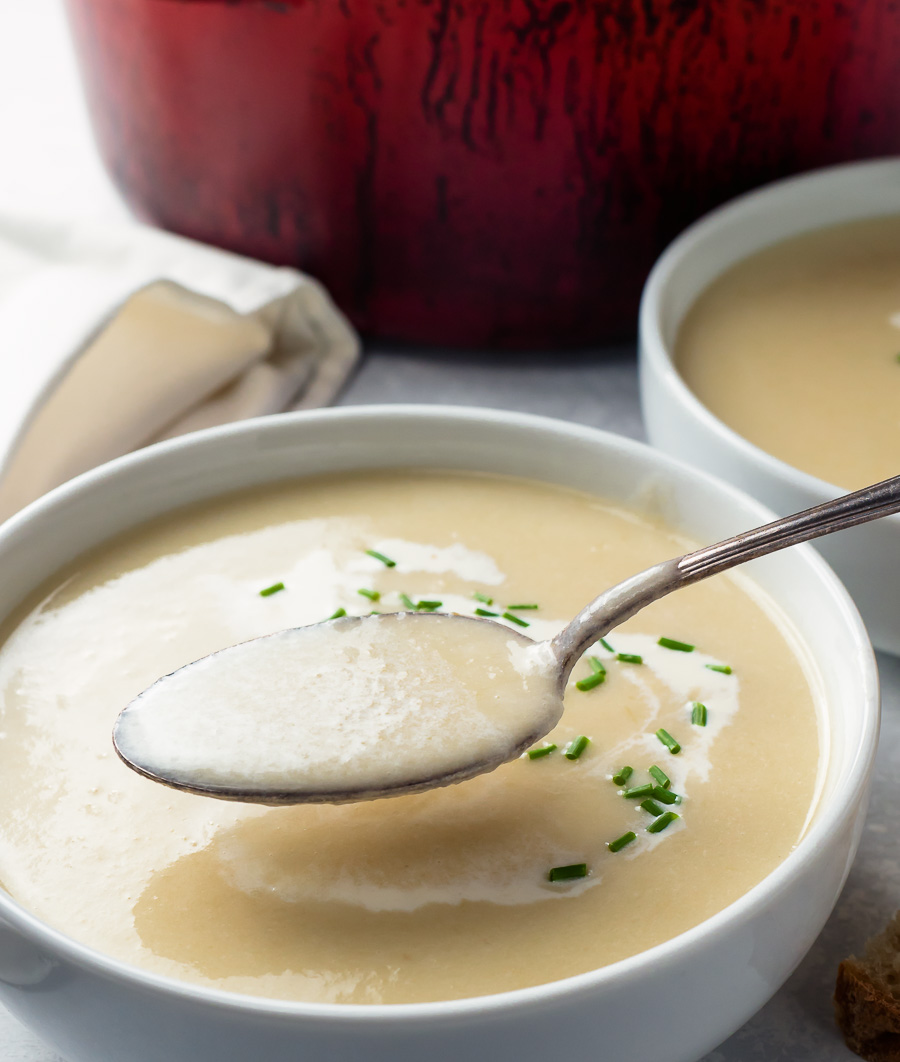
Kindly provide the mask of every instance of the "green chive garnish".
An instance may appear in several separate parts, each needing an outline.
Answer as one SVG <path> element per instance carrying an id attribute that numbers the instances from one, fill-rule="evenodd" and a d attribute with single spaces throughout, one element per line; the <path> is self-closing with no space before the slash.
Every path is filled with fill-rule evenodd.
<path id="1" fill-rule="evenodd" d="M 580 735 L 569 743 L 564 753 L 565 757 L 570 760 L 577 760 L 590 743 L 590 739 L 584 735 Z"/>
<path id="2" fill-rule="evenodd" d="M 666 812 L 646 827 L 647 832 L 656 834 L 661 832 L 667 828 L 671 823 L 680 817 L 676 812 L 669 811 Z"/>
<path id="3" fill-rule="evenodd" d="M 605 678 L 606 672 L 605 666 L 596 656 L 590 656 L 588 659 L 588 663 L 594 673 L 603 675 Z"/>
<path id="4" fill-rule="evenodd" d="M 486 605 L 490 606 L 494 604 L 494 599 L 490 597 L 479 592 L 473 594 L 474 599 L 481 602 Z"/>
<path id="5" fill-rule="evenodd" d="M 632 664 L 643 664 L 643 660 L 642 656 L 636 654 L 622 653 L 621 652 L 616 654 L 616 659 L 620 662 Z"/>
<path id="6" fill-rule="evenodd" d="M 647 798 L 641 802 L 640 807 L 655 817 L 657 817 L 664 814 L 664 809 L 651 798 Z"/>
<path id="7" fill-rule="evenodd" d="M 412 611 L 416 611 L 416 605 L 408 595 L 404 593 L 400 593 L 399 598 L 405 609 Z"/>
<path id="8" fill-rule="evenodd" d="M 678 804 L 682 803 L 682 798 L 677 794 L 668 789 L 657 786 L 653 788 L 652 795 L 654 799 L 667 805 Z"/>
<path id="9" fill-rule="evenodd" d="M 662 647 L 672 650 L 684 652 L 691 652 L 695 649 L 694 645 L 665 637 L 660 637 L 657 644 Z"/>
<path id="10" fill-rule="evenodd" d="M 382 563 L 388 568 L 392 568 L 396 566 L 396 561 L 375 550 L 370 549 L 365 551 L 366 554 Z"/>
<path id="11" fill-rule="evenodd" d="M 575 684 L 576 688 L 581 691 L 588 691 L 598 686 L 604 682 L 606 677 L 605 672 L 599 672 L 595 671 L 584 679 L 578 680 Z"/>
<path id="12" fill-rule="evenodd" d="M 527 757 L 532 760 L 542 758 L 551 754 L 558 746 L 554 743 L 546 744 L 539 748 L 527 750 Z"/>
<path id="13" fill-rule="evenodd" d="M 708 670 L 728 675 L 732 674 L 732 669 L 729 665 L 707 664 L 705 666 Z"/>
<path id="14" fill-rule="evenodd" d="M 502 613 L 502 618 L 512 622 L 522 627 L 527 627 L 531 625 L 519 617 L 507 611 Z"/>
<path id="15" fill-rule="evenodd" d="M 663 745 L 665 745 L 672 754 L 678 754 L 681 750 L 680 744 L 664 729 L 660 728 L 656 733 L 657 737 Z"/>
<path id="16" fill-rule="evenodd" d="M 650 767 L 648 772 L 662 788 L 667 789 L 671 786 L 671 781 L 662 769 L 656 765 Z"/>
<path id="17" fill-rule="evenodd" d="M 600 638 L 599 640 L 601 645 L 610 653 L 615 653 L 615 650 L 613 648 L 605 638 Z"/>
<path id="18" fill-rule="evenodd" d="M 636 833 L 629 831 L 624 834 L 614 841 L 607 844 L 609 851 L 614 853 L 619 851 L 625 847 L 636 839 Z"/>
<path id="19" fill-rule="evenodd" d="M 507 606 L 507 610 L 537 610 L 539 606 L 533 603 L 527 603 L 525 604 L 511 604 Z"/>
<path id="20" fill-rule="evenodd" d="M 587 863 L 580 863 L 552 868 L 548 874 L 548 880 L 552 882 L 573 880 L 583 878 L 588 875 Z"/>
<path id="21" fill-rule="evenodd" d="M 626 765 L 621 768 L 617 773 L 612 776 L 612 780 L 616 785 L 623 786 L 628 780 L 633 773 L 633 767 Z"/>
<path id="22" fill-rule="evenodd" d="M 347 616 L 346 608 L 340 607 L 327 619 L 332 620 L 340 618 Z"/>
<path id="23" fill-rule="evenodd" d="M 493 618 L 498 617 L 499 614 L 495 612 L 480 608 L 475 608 L 475 615 L 482 617 L 491 617 Z"/>
<path id="24" fill-rule="evenodd" d="M 374 602 L 379 601 L 381 596 L 380 592 L 365 588 L 361 588 L 357 590 L 358 594 Z"/>
<path id="25" fill-rule="evenodd" d="M 631 799 L 644 798 L 652 795 L 654 786 L 650 783 L 646 783 L 632 788 L 625 789 L 622 795 L 626 798 Z"/>
<path id="26" fill-rule="evenodd" d="M 259 591 L 259 595 L 263 597 L 267 597 L 285 589 L 285 584 L 282 582 L 278 582 Z"/>
<path id="27" fill-rule="evenodd" d="M 442 606 L 443 602 L 439 600 L 419 600 L 415 606 L 416 610 L 427 611 L 434 611 Z"/>
<path id="28" fill-rule="evenodd" d="M 691 721 L 693 725 L 706 727 L 707 723 L 707 707 L 700 702 L 693 702 L 692 709 Z"/>

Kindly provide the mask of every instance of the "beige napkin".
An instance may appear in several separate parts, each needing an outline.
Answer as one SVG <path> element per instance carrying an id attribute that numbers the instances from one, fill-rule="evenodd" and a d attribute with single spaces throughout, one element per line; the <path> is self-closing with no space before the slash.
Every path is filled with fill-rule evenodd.
<path id="1" fill-rule="evenodd" d="M 292 269 L 272 267 L 141 225 L 86 225 L 0 215 L 0 520 L 53 487 L 104 461 L 166 437 L 221 423 L 293 408 L 308 408 L 331 403 L 360 356 L 358 339 L 320 284 Z"/>

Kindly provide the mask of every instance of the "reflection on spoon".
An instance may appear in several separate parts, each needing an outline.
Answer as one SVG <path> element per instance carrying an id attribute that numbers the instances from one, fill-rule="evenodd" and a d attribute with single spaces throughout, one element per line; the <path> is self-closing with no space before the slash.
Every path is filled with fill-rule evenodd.
<path id="1" fill-rule="evenodd" d="M 434 613 L 388 613 L 359 618 L 348 617 L 284 631 L 225 649 L 165 676 L 129 704 L 116 720 L 113 737 L 117 752 L 129 766 L 152 779 L 202 795 L 269 804 L 345 802 L 421 791 L 458 782 L 488 771 L 513 758 L 555 726 L 562 714 L 566 679 L 582 654 L 607 632 L 668 592 L 779 549 L 900 510 L 900 476 L 655 566 L 603 592 L 552 640 L 540 643 L 485 619 Z"/>

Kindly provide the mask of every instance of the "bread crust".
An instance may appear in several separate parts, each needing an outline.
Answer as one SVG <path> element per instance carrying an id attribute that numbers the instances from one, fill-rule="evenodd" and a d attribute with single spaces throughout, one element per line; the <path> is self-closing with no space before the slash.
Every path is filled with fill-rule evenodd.
<path id="1" fill-rule="evenodd" d="M 877 984 L 857 960 L 851 958 L 841 962 L 838 971 L 834 998 L 835 1016 L 848 1048 L 869 1062 L 900 1062 L 900 1001 Z"/>

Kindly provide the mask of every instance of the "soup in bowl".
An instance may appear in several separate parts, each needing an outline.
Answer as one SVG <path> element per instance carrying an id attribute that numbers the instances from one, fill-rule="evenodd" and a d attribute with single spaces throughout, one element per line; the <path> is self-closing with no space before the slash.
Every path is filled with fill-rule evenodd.
<path id="1" fill-rule="evenodd" d="M 173 792 L 128 771 L 111 750 L 110 733 L 118 709 L 161 674 L 237 641 L 345 613 L 445 611 L 473 615 L 538 638 L 549 637 L 602 586 L 687 549 L 766 520 L 766 510 L 728 488 L 635 443 L 520 414 L 390 406 L 303 414 L 214 430 L 122 459 L 61 488 L 5 525 L 0 544 L 5 571 L 0 677 L 3 714 L 0 861 L 4 931 L 13 942 L 0 988 L 6 1004 L 72 1060 L 128 1048 L 135 1059 L 333 1057 L 539 1057 L 564 1039 L 570 1047 L 688 1060 L 715 1046 L 774 991 L 810 945 L 835 900 L 855 849 L 877 729 L 877 693 L 871 651 L 845 591 L 807 548 L 755 562 L 745 575 L 719 577 L 653 605 L 591 649 L 572 674 L 563 720 L 539 745 L 488 775 L 439 791 L 336 807 L 254 808 Z"/>

